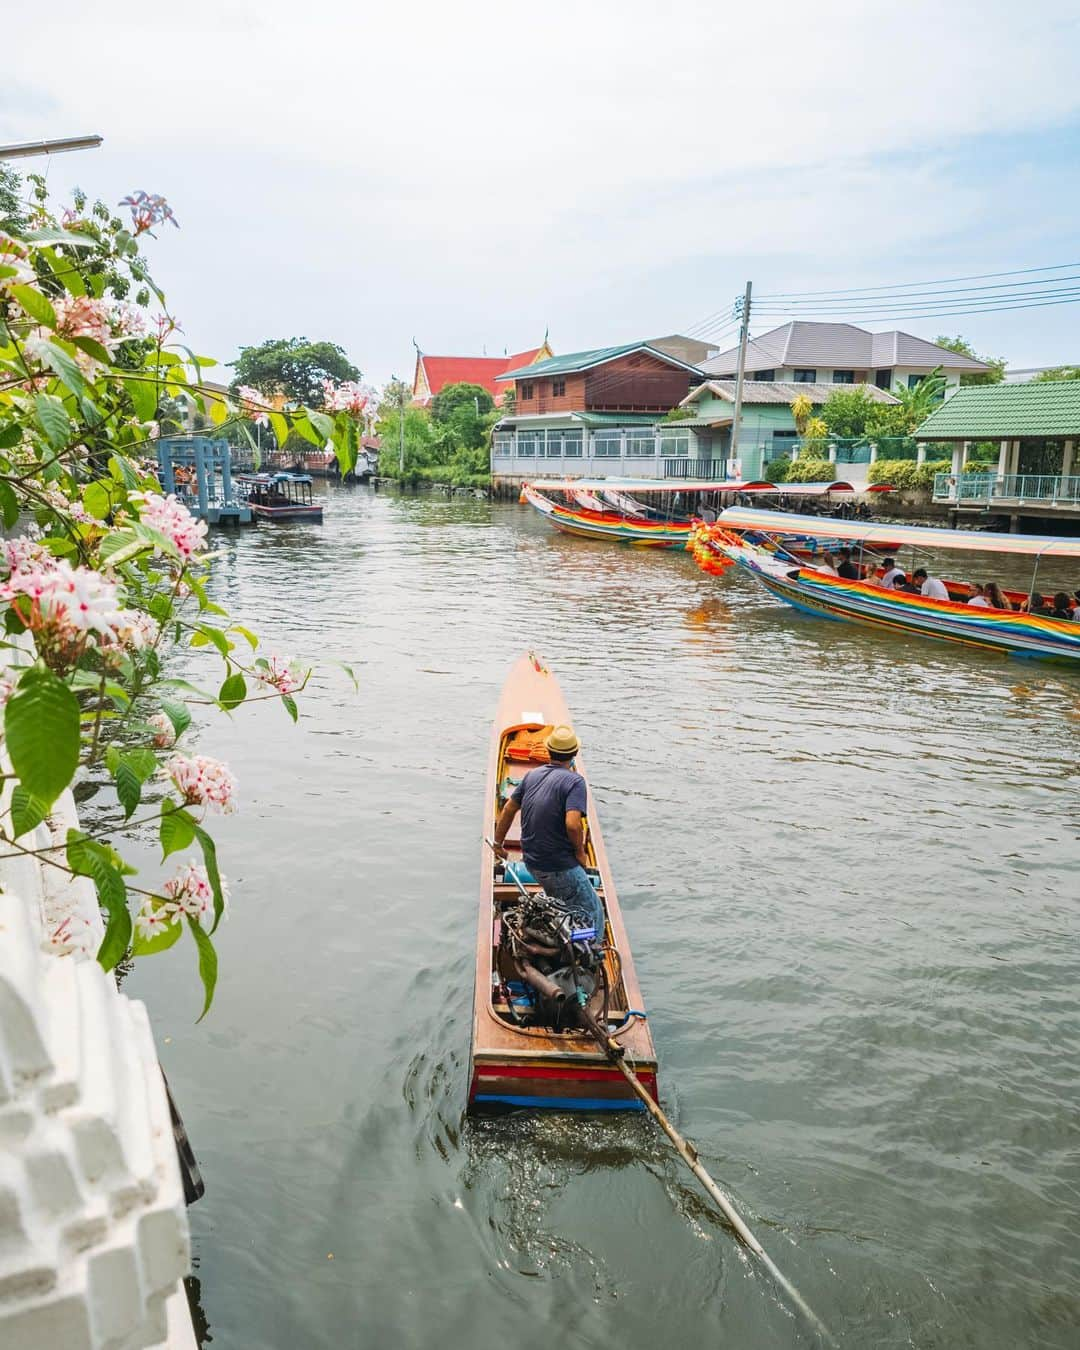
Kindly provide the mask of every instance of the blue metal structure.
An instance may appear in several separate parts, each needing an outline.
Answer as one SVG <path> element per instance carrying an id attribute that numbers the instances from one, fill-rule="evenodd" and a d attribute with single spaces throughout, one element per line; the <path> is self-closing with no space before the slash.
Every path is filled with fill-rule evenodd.
<path id="1" fill-rule="evenodd" d="M 237 498 L 232 482 L 231 449 L 227 442 L 203 436 L 161 438 L 157 444 L 159 478 L 166 494 L 173 493 L 186 504 L 194 514 L 212 524 L 252 524 L 253 517 L 250 507 Z M 177 478 L 177 469 L 187 470 L 181 482 Z"/>

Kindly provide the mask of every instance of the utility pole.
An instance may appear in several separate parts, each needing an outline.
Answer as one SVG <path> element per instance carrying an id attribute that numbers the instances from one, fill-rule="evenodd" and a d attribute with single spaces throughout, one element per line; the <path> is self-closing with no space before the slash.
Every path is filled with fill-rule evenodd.
<path id="1" fill-rule="evenodd" d="M 741 421 L 747 345 L 751 306 L 752 282 L 747 281 L 744 296 L 735 302 L 735 311 L 737 316 L 741 313 L 742 320 L 737 371 L 736 392 L 730 446 L 729 461 L 738 457 L 738 443 Z"/>

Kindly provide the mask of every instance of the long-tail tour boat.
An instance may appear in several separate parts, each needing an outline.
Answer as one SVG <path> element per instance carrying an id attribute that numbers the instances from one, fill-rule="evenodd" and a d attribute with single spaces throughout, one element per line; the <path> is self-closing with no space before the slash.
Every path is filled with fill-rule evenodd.
<path id="1" fill-rule="evenodd" d="M 799 565 L 781 549 L 770 550 L 747 541 L 746 530 L 781 537 L 801 519 L 796 515 L 731 506 L 713 524 L 698 524 L 689 548 L 702 570 L 719 575 L 733 565 L 749 575 L 770 593 L 798 609 L 824 618 L 854 621 L 1019 656 L 1080 662 L 1080 622 L 1019 611 L 1036 591 L 1040 567 L 1055 560 L 1080 559 L 1080 538 L 989 533 L 920 526 L 870 525 L 863 522 L 830 522 L 839 539 L 866 546 L 885 533 L 890 536 L 889 553 L 900 556 L 902 548 L 965 551 L 1034 559 L 1029 591 L 1003 591 L 1005 600 L 1018 608 L 1004 609 L 969 605 L 974 588 L 969 582 L 945 579 L 948 601 L 881 587 L 877 582 L 877 563 L 859 565 L 864 574 L 859 580 L 846 580 L 808 565 Z"/>
<path id="2" fill-rule="evenodd" d="M 323 506 L 312 499 L 312 475 L 281 471 L 272 473 L 266 472 L 234 475 L 234 482 L 240 495 L 257 518 L 273 522 L 286 522 L 306 521 L 320 524 L 323 519 Z"/>
<path id="3" fill-rule="evenodd" d="M 520 658 L 509 674 L 498 705 L 490 742 L 484 813 L 470 1074 L 468 1104 L 471 1112 L 520 1108 L 599 1111 L 644 1109 L 626 1079 L 578 1018 L 579 1006 L 625 1049 L 625 1060 L 649 1095 L 656 1099 L 656 1057 L 591 789 L 588 793 L 586 848 L 590 875 L 607 917 L 603 934 L 588 930 L 560 935 L 535 931 L 543 923 L 546 897 L 526 869 L 521 855 L 520 814 L 503 841 L 509 857 L 500 862 L 488 843 L 501 808 L 526 771 L 548 760 L 544 742 L 551 727 L 571 721 L 558 681 L 533 654 Z M 574 767 L 588 780 L 580 753 Z"/>
<path id="4" fill-rule="evenodd" d="M 767 497 L 832 499 L 856 493 L 852 483 L 840 479 L 829 483 L 775 484 L 762 480 L 676 480 L 662 483 L 655 480 L 620 480 L 618 487 L 605 480 L 554 479 L 522 484 L 520 500 L 536 509 L 556 530 L 577 536 L 657 549 L 686 549 L 697 520 L 703 515 L 710 519 L 737 494 Z M 819 556 L 839 545 L 831 531 L 832 517 L 821 517 L 821 530 L 814 528 L 812 516 L 800 518 L 801 529 L 788 532 L 782 541 L 788 551 L 802 557 Z M 891 485 L 879 484 L 863 490 L 875 492 L 891 492 Z"/>

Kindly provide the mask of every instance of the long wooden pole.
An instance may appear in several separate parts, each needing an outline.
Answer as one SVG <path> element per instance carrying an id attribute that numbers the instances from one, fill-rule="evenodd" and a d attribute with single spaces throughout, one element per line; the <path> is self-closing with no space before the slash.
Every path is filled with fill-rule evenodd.
<path id="1" fill-rule="evenodd" d="M 742 303 L 742 324 L 740 332 L 735 401 L 733 415 L 729 460 L 739 458 L 741 463 L 738 447 L 742 411 L 745 375 L 746 355 L 750 317 L 752 290 L 752 283 L 747 281 Z"/>
<path id="2" fill-rule="evenodd" d="M 835 1346 L 835 1341 L 823 1323 L 792 1283 L 784 1276 L 738 1213 L 733 1203 L 701 1163 L 696 1148 L 677 1131 L 658 1104 L 625 1062 L 624 1048 L 601 1031 L 603 1048 L 691 1170 L 731 1224 L 740 1240 L 759 1260 L 791 1302 L 826 1345 Z"/>

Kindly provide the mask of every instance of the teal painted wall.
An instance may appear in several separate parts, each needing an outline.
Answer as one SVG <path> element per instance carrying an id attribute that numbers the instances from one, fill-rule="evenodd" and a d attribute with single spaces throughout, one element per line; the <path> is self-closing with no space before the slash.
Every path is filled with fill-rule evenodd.
<path id="1" fill-rule="evenodd" d="M 743 404 L 738 448 L 735 456 L 741 460 L 743 479 L 755 478 L 761 476 L 766 448 L 771 441 L 773 430 L 795 431 L 795 423 L 789 407 L 784 404 Z M 693 405 L 696 417 L 731 417 L 734 405 L 726 400 L 713 397 L 704 397 Z M 730 442 L 730 430 L 714 433 L 725 453 Z"/>

